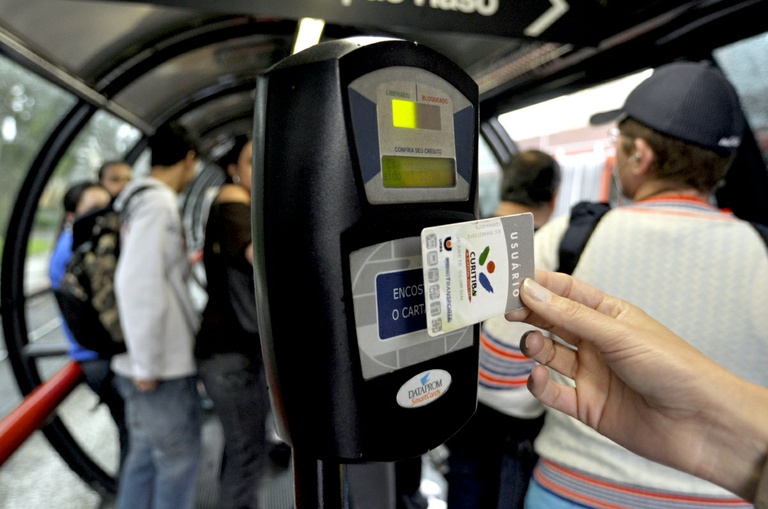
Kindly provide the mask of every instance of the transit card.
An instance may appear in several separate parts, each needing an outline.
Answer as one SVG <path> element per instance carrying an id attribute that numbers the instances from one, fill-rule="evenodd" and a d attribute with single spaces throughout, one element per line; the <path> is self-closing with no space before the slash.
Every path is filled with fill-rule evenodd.
<path id="1" fill-rule="evenodd" d="M 520 214 L 425 228 L 421 233 L 423 270 L 425 285 L 425 297 L 428 319 L 427 330 L 430 336 L 438 336 L 523 307 L 519 296 L 520 286 L 526 277 L 534 278 L 533 233 L 533 217 L 531 213 Z"/>

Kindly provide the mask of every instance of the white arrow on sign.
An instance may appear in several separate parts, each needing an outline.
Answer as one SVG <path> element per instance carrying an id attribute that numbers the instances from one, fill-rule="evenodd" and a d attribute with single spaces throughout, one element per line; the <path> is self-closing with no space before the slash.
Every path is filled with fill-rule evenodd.
<path id="1" fill-rule="evenodd" d="M 569 10 L 569 4 L 564 0 L 549 0 L 552 6 L 547 10 L 524 30 L 525 35 L 533 37 L 537 37 L 554 23 L 558 19 Z"/>

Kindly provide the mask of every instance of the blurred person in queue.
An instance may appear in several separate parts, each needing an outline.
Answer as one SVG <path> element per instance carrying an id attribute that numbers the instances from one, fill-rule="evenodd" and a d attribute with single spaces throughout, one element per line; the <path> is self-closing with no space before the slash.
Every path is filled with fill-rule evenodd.
<path id="1" fill-rule="evenodd" d="M 483 322 L 481 329 L 478 398 L 477 410 L 467 424 L 445 443 L 450 453 L 448 460 L 449 471 L 445 476 L 448 483 L 447 509 L 521 509 L 532 472 L 537 459 L 533 449 L 533 442 L 544 422 L 544 409 L 526 389 L 525 383 L 534 363 L 519 352 L 519 328 L 500 315 Z M 560 166 L 552 156 L 540 150 L 526 150 L 514 154 L 508 162 L 502 166 L 502 180 L 496 216 L 502 216 L 529 212 L 533 214 L 534 228 L 538 229 L 548 221 L 552 214 L 561 180 Z"/>
<path id="2" fill-rule="evenodd" d="M 113 160 L 104 162 L 99 169 L 97 174 L 99 183 L 107 189 L 112 197 L 116 197 L 127 185 L 132 179 L 132 168 L 127 162 L 118 160 Z"/>
<path id="3" fill-rule="evenodd" d="M 199 372 L 207 393 L 222 424 L 224 437 L 224 455 L 221 474 L 219 508 L 224 509 L 257 509 L 258 494 L 268 455 L 266 428 L 269 404 L 257 319 L 253 270 L 253 248 L 251 240 L 251 212 L 252 142 L 244 135 L 235 137 L 233 147 L 220 163 L 227 173 L 227 180 L 212 203 L 205 230 L 203 257 L 206 275 L 208 297 L 196 343 L 195 354 L 199 364 Z"/>
<path id="4" fill-rule="evenodd" d="M 83 181 L 74 184 L 68 188 L 63 199 L 64 216 L 62 229 L 54 247 L 49 264 L 49 276 L 52 288 L 57 290 L 64 276 L 67 265 L 72 256 L 73 236 L 73 224 L 78 218 L 87 213 L 106 206 L 113 198 L 105 187 L 95 182 Z M 128 434 L 125 421 L 124 402 L 112 383 L 113 375 L 110 368 L 110 359 L 100 357 L 98 353 L 85 348 L 75 340 L 65 321 L 62 320 L 62 329 L 70 346 L 68 356 L 80 364 L 86 383 L 107 407 L 117 427 L 120 448 L 118 470 L 123 465 L 128 449 Z"/>
<path id="5" fill-rule="evenodd" d="M 114 205 L 124 216 L 121 232 L 121 251 L 115 275 L 115 290 L 127 351 L 114 356 L 111 364 L 117 386 L 125 401 L 130 440 L 128 456 L 121 473 L 117 509 L 194 509 L 201 450 L 201 407 L 197 384 L 197 371 L 193 350 L 199 319 L 189 292 L 188 281 L 191 269 L 187 256 L 182 222 L 177 197 L 192 181 L 196 175 L 197 157 L 195 144 L 185 129 L 177 125 L 163 125 L 150 137 L 151 167 L 148 177 L 134 179 L 116 199 Z M 124 201 L 139 187 L 146 188 L 133 197 L 124 211 Z"/>
<path id="6" fill-rule="evenodd" d="M 500 202 L 495 213 L 496 216 L 501 216 L 517 214 L 528 212 L 532 213 L 534 218 L 534 229 L 538 229 L 548 221 L 553 214 L 562 177 L 560 166 L 550 154 L 536 149 L 529 149 L 514 154 L 506 164 L 502 166 L 502 178 L 500 192 Z"/>

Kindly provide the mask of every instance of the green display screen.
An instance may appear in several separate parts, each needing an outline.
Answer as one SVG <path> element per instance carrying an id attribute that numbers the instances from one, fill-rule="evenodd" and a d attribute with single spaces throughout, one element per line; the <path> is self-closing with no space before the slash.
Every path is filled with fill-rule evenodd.
<path id="1" fill-rule="evenodd" d="M 383 187 L 388 188 L 439 188 L 454 187 L 456 183 L 455 159 L 445 158 L 395 156 L 382 156 L 382 171 Z"/>

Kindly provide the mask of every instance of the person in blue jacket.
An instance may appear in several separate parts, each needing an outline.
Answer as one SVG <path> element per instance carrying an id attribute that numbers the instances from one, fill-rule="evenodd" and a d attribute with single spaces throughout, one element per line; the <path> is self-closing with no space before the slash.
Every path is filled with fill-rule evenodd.
<path id="1" fill-rule="evenodd" d="M 66 192 L 63 199 L 64 215 L 61 231 L 55 244 L 49 263 L 49 273 L 52 289 L 58 288 L 64 276 L 66 267 L 72 255 L 72 245 L 73 241 L 72 226 L 76 218 L 89 211 L 106 206 L 112 198 L 109 192 L 100 184 L 88 181 L 74 183 Z M 112 373 L 109 359 L 100 358 L 98 354 L 81 346 L 73 337 L 65 321 L 62 319 L 62 330 L 69 344 L 68 356 L 80 364 L 86 383 L 99 397 L 100 401 L 107 406 L 117 427 L 120 447 L 119 466 L 123 464 L 128 447 L 128 432 L 125 424 L 123 400 L 112 384 Z"/>

